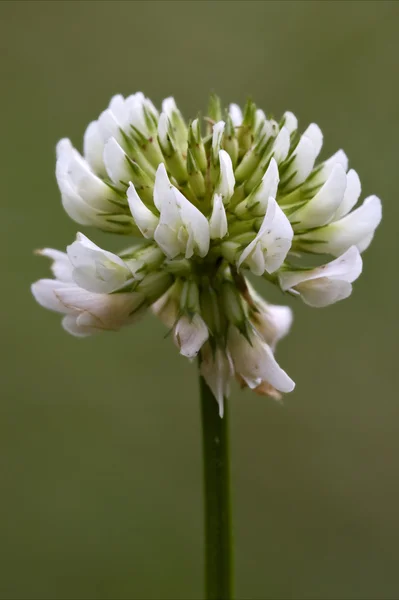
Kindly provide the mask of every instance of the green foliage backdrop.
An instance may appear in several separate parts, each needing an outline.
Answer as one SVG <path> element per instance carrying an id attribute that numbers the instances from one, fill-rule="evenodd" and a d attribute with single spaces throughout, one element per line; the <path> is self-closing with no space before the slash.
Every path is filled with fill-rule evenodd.
<path id="1" fill-rule="evenodd" d="M 296 113 L 303 128 L 315 120 L 325 134 L 324 158 L 343 146 L 361 177 L 364 195 L 376 193 L 383 199 L 384 221 L 366 255 L 364 272 L 349 300 L 325 309 L 312 309 L 294 301 L 295 321 L 291 336 L 281 344 L 277 358 L 298 384 L 282 405 L 235 389 L 231 401 L 234 504 L 238 599 L 398 599 L 397 551 L 399 542 L 398 501 L 399 414 L 398 405 L 398 277 L 397 270 L 399 202 L 397 195 L 399 122 L 398 36 L 399 2 L 112 1 L 61 2 L 0 2 L 1 147 L 1 309 L 0 504 L 1 599 L 200 599 L 202 594 L 202 506 L 199 407 L 195 367 L 179 356 L 161 325 L 150 317 L 124 332 L 77 340 L 62 331 L 59 318 L 36 305 L 29 291 L 30 282 L 49 273 L 47 261 L 31 254 L 36 247 L 66 247 L 78 228 L 63 212 L 54 176 L 54 146 L 65 135 L 79 146 L 87 123 L 98 115 L 113 94 L 142 90 L 159 104 L 162 98 L 173 94 L 187 117 L 206 107 L 208 92 L 214 89 L 226 101 L 244 102 L 248 95 L 278 117 L 288 108 Z M 117 250 L 125 241 L 104 235 L 94 239 Z M 265 284 L 262 290 L 271 301 L 282 302 L 286 299 Z"/>

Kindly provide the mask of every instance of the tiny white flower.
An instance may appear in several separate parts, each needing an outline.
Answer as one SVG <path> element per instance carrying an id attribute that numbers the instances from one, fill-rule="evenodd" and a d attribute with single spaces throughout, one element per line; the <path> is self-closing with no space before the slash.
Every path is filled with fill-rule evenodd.
<path id="1" fill-rule="evenodd" d="M 213 207 L 211 216 L 209 220 L 210 234 L 210 239 L 221 239 L 226 236 L 228 231 L 228 227 L 226 213 L 223 202 L 222 196 L 216 193 L 213 198 Z"/>
<path id="2" fill-rule="evenodd" d="M 284 127 L 287 129 L 290 134 L 297 130 L 298 126 L 298 121 L 296 117 L 292 112 L 288 111 L 284 113 L 283 118 Z"/>
<path id="3" fill-rule="evenodd" d="M 133 278 L 132 273 L 122 259 L 113 253 L 103 250 L 92 242 L 91 242 L 84 234 L 78 233 L 75 242 L 68 246 L 67 251 L 68 257 L 73 267 L 72 275 L 75 282 L 81 287 L 89 291 L 97 293 L 110 293 L 116 290 L 123 288 L 128 282 L 132 282 Z"/>
<path id="4" fill-rule="evenodd" d="M 291 308 L 287 306 L 269 304 L 247 283 L 250 293 L 251 307 L 253 303 L 254 310 L 250 310 L 250 320 L 263 339 L 271 348 L 274 352 L 277 342 L 279 341 L 289 333 L 293 319 L 293 314 Z"/>
<path id="5" fill-rule="evenodd" d="M 344 200 L 345 193 L 347 185 L 347 177 L 345 171 L 341 165 L 337 164 L 333 169 L 326 182 L 313 198 L 306 203 L 306 204 L 290 215 L 289 219 L 294 229 L 299 229 L 319 227 L 324 225 L 331 221 L 337 210 Z"/>
<path id="6" fill-rule="evenodd" d="M 228 397 L 230 393 L 230 382 L 234 373 L 234 369 L 229 352 L 224 350 L 218 346 L 213 350 L 210 344 L 206 343 L 201 350 L 201 357 L 200 372 L 213 394 L 219 406 L 219 415 L 223 418 L 224 408 L 224 398 Z"/>
<path id="7" fill-rule="evenodd" d="M 220 150 L 219 154 L 220 174 L 218 182 L 215 189 L 215 193 L 221 196 L 225 205 L 228 204 L 234 192 L 235 180 L 233 168 L 231 159 L 228 153 L 224 150 Z"/>
<path id="8" fill-rule="evenodd" d="M 268 203 L 266 213 L 262 224 L 255 238 L 244 250 L 238 260 L 237 266 L 247 265 L 255 275 L 262 275 L 265 271 L 271 273 L 277 270 L 282 264 L 291 246 L 293 231 L 291 226 L 287 218 L 274 199 L 270 197 Z"/>
<path id="9" fill-rule="evenodd" d="M 88 164 L 74 148 L 69 140 L 63 139 L 57 144 L 57 153 L 56 176 L 58 185 L 60 189 L 63 206 L 71 218 L 83 225 L 95 225 L 99 228 L 118 231 L 121 227 L 106 218 L 115 211 L 115 206 L 112 201 L 117 198 L 116 193 L 100 178 L 93 172 Z"/>
<path id="10" fill-rule="evenodd" d="M 295 384 L 282 368 L 278 364 L 269 345 L 262 340 L 260 336 L 251 332 L 249 342 L 234 325 L 229 325 L 227 346 L 232 358 L 236 373 L 245 381 L 246 385 L 252 389 L 256 388 L 264 382 L 268 383 L 278 390 L 285 393 L 290 392 L 294 389 Z"/>
<path id="11" fill-rule="evenodd" d="M 374 196 L 367 197 L 362 205 L 342 218 L 329 224 L 324 227 L 300 235 L 298 240 L 311 243 L 310 248 L 312 252 L 329 253 L 334 256 L 338 256 L 345 252 L 352 246 L 356 246 L 361 253 L 368 247 L 373 237 L 374 233 L 380 222 L 382 217 L 382 210 L 380 198 Z"/>
<path id="12" fill-rule="evenodd" d="M 203 257 L 208 253 L 210 241 L 210 233 L 208 220 L 178 189 L 171 185 L 164 164 L 160 163 L 157 171 L 154 189 L 154 202 L 160 213 L 160 221 L 154 233 L 154 239 L 169 258 L 174 258 L 180 254 L 188 258 L 196 254 Z"/>
<path id="13" fill-rule="evenodd" d="M 208 327 L 200 315 L 196 313 L 192 317 L 188 315 L 182 315 L 178 320 L 173 331 L 174 340 L 182 355 L 188 358 L 194 358 L 198 353 L 203 345 L 209 337 Z"/>
<path id="14" fill-rule="evenodd" d="M 136 321 L 139 315 L 138 309 L 143 305 L 145 298 L 141 293 L 101 294 L 95 294 L 79 287 L 77 284 L 55 280 L 42 279 L 32 285 L 32 292 L 37 302 L 47 309 L 64 314 L 63 327 L 73 335 L 82 336 L 90 335 L 102 330 L 117 330 Z"/>
<path id="15" fill-rule="evenodd" d="M 279 275 L 279 279 L 281 287 L 284 291 L 290 291 L 293 293 L 299 294 L 305 303 L 311 306 L 320 307 L 326 306 L 348 297 L 352 291 L 352 282 L 358 278 L 362 270 L 362 260 L 359 251 L 355 246 L 346 251 L 343 255 L 327 264 L 310 270 L 282 271 Z"/>
<path id="16" fill-rule="evenodd" d="M 242 123 L 243 117 L 241 108 L 237 104 L 233 103 L 232 102 L 229 106 L 229 114 L 233 123 L 234 127 L 240 127 Z"/>

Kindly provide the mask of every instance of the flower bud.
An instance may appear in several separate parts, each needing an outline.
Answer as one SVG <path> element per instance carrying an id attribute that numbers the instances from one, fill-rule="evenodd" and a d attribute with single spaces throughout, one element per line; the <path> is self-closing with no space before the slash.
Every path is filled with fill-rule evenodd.
<path id="1" fill-rule="evenodd" d="M 174 132 L 166 113 L 162 113 L 159 118 L 158 131 L 158 137 L 160 145 L 164 155 L 161 162 L 165 161 L 168 168 L 173 176 L 179 184 L 185 184 L 188 179 L 187 169 L 183 158 L 181 152 L 178 147 Z"/>
<path id="2" fill-rule="evenodd" d="M 207 166 L 207 159 L 204 144 L 202 140 L 200 124 L 198 118 L 192 121 L 189 127 L 188 140 L 188 147 L 198 167 L 203 174 L 206 172 Z"/>
<path id="3" fill-rule="evenodd" d="M 224 281 L 222 285 L 222 302 L 224 314 L 226 315 L 228 321 L 233 324 L 245 335 L 247 331 L 247 317 L 244 308 L 243 298 L 233 283 L 229 281 Z"/>
<path id="4" fill-rule="evenodd" d="M 188 149 L 187 158 L 187 166 L 188 180 L 191 188 L 195 195 L 198 200 L 203 200 L 206 193 L 206 189 L 205 180 L 196 162 L 192 152 Z"/>
<path id="5" fill-rule="evenodd" d="M 158 272 L 152 272 L 147 274 L 138 284 L 135 289 L 136 292 L 144 295 L 149 305 L 153 303 L 166 292 L 173 282 L 172 276 L 168 273 L 164 271 L 160 271 Z"/>
<path id="6" fill-rule="evenodd" d="M 235 168 L 237 163 L 239 151 L 239 147 L 236 130 L 231 117 L 229 113 L 226 118 L 226 126 L 223 140 L 222 144 L 223 148 L 229 155 L 231 159 L 233 167 Z"/>

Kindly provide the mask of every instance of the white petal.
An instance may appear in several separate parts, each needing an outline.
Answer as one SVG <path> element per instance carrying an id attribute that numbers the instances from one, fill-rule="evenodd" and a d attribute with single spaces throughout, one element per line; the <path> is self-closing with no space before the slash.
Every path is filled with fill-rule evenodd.
<path id="1" fill-rule="evenodd" d="M 324 307 L 349 297 L 352 291 L 352 286 L 349 282 L 341 280 L 334 280 L 327 278 L 319 278 L 319 279 L 299 284 L 296 289 L 300 294 L 303 301 L 310 306 L 315 307 Z"/>
<path id="2" fill-rule="evenodd" d="M 59 290 L 63 287 L 70 287 L 75 284 L 72 284 L 51 279 L 42 279 L 32 284 L 31 289 L 33 295 L 36 301 L 42 306 L 50 310 L 62 313 L 73 312 L 65 307 L 60 301 L 56 295 L 55 292 Z"/>
<path id="3" fill-rule="evenodd" d="M 132 323 L 136 317 L 136 311 L 144 304 L 144 295 L 136 293 L 98 294 L 89 292 L 76 286 L 60 288 L 56 291 L 56 295 L 65 308 L 65 312 L 72 312 L 76 311 L 84 314 L 84 318 L 79 319 L 79 324 L 106 330 L 117 330 L 124 325 Z"/>
<path id="4" fill-rule="evenodd" d="M 361 206 L 341 219 L 330 224 L 321 229 L 310 232 L 301 236 L 304 239 L 319 241 L 321 243 L 312 243 L 311 247 L 312 251 L 316 252 L 329 253 L 335 256 L 339 256 L 350 247 L 355 245 L 362 251 L 367 247 L 375 230 L 381 221 L 382 215 L 381 200 L 375 196 L 369 196 Z"/>
<path id="5" fill-rule="evenodd" d="M 123 129 L 125 124 L 120 122 L 117 118 L 112 110 L 108 109 L 100 114 L 98 121 L 99 130 L 102 137 L 104 143 L 106 143 L 109 138 L 113 137 L 117 140 L 119 144 L 124 144 L 124 139 L 120 129 Z"/>
<path id="6" fill-rule="evenodd" d="M 247 283 L 251 297 L 255 302 L 257 310 L 252 313 L 251 320 L 255 327 L 266 343 L 270 345 L 273 350 L 279 340 L 287 335 L 291 327 L 293 319 L 293 315 L 292 311 L 288 306 L 274 305 L 268 303 Z"/>
<path id="7" fill-rule="evenodd" d="M 326 278 L 346 281 L 351 283 L 357 279 L 361 273 L 362 269 L 362 260 L 359 252 L 356 247 L 351 247 L 340 257 L 324 265 L 309 270 L 283 271 L 279 274 L 279 279 L 281 287 L 284 291 L 295 287 L 300 283 L 307 281 L 311 281 L 320 278 Z"/>
<path id="8" fill-rule="evenodd" d="M 125 189 L 131 177 L 131 172 L 129 168 L 127 156 L 122 148 L 112 136 L 107 142 L 104 149 L 104 162 L 108 175 L 115 185 L 121 189 Z"/>
<path id="9" fill-rule="evenodd" d="M 339 206 L 334 216 L 334 221 L 338 220 L 350 212 L 357 202 L 360 196 L 361 192 L 361 185 L 359 177 L 357 173 L 352 169 L 347 173 L 347 184 L 343 200 Z"/>
<path id="10" fill-rule="evenodd" d="M 62 325 L 65 330 L 69 333 L 77 337 L 86 337 L 95 333 L 99 330 L 92 327 L 79 325 L 77 322 L 78 315 L 74 314 L 75 315 L 70 315 L 66 315 L 62 320 Z"/>
<path id="11" fill-rule="evenodd" d="M 259 109 L 257 109 L 255 113 L 255 122 L 254 124 L 255 132 L 262 124 L 263 128 L 261 135 L 266 132 L 264 130 L 264 125 L 269 123 L 268 122 L 268 121 L 265 114 L 263 110 Z"/>
<path id="12" fill-rule="evenodd" d="M 234 127 L 238 127 L 242 125 L 243 117 L 241 108 L 237 104 L 233 103 L 229 105 L 229 114 L 233 123 Z"/>
<path id="13" fill-rule="evenodd" d="M 332 156 L 328 159 L 318 168 L 316 173 L 312 177 L 309 183 L 311 187 L 316 186 L 323 185 L 328 178 L 332 171 L 335 166 L 339 164 L 343 167 L 346 173 L 348 166 L 348 158 L 343 150 L 339 150 Z"/>
<path id="14" fill-rule="evenodd" d="M 146 207 L 137 193 L 132 183 L 130 183 L 127 193 L 127 197 L 130 210 L 136 224 L 145 238 L 153 239 L 155 231 L 160 220 Z"/>
<path id="15" fill-rule="evenodd" d="M 330 175 L 326 182 L 314 197 L 298 210 L 291 214 L 289 219 L 291 223 L 299 229 L 308 229 L 325 225 L 331 220 L 337 209 L 343 201 L 347 183 L 347 177 L 345 171 L 341 165 L 336 165 Z"/>
<path id="16" fill-rule="evenodd" d="M 225 126 L 225 121 L 219 121 L 213 126 L 212 145 L 212 153 L 214 161 L 218 156 L 221 146 L 221 142 Z"/>
<path id="17" fill-rule="evenodd" d="M 162 208 L 165 209 L 165 204 L 171 204 L 175 205 L 175 201 L 174 196 L 172 192 L 172 185 L 169 180 L 166 170 L 165 166 L 162 162 L 158 167 L 156 174 L 154 189 L 154 203 L 157 209 L 161 212 Z"/>
<path id="18" fill-rule="evenodd" d="M 230 325 L 228 332 L 228 345 L 236 372 L 242 377 L 249 387 L 254 388 L 261 384 L 262 381 L 266 381 L 278 390 L 284 392 L 290 392 L 296 387 L 294 383 L 284 370 L 280 368 L 274 357 L 270 347 L 256 335 L 251 336 L 251 345 L 235 326 Z"/>
<path id="19" fill-rule="evenodd" d="M 125 102 L 126 108 L 128 112 L 128 123 L 140 131 L 145 136 L 150 135 L 145 121 L 144 111 L 145 97 L 140 91 L 126 98 Z"/>
<path id="20" fill-rule="evenodd" d="M 292 112 L 288 111 L 286 112 L 285 112 L 283 116 L 284 122 L 284 126 L 286 127 L 290 134 L 297 130 L 298 126 L 298 121 L 296 117 Z"/>
<path id="21" fill-rule="evenodd" d="M 181 354 L 189 358 L 194 358 L 197 354 L 209 336 L 208 328 L 202 318 L 196 313 L 192 319 L 185 315 L 180 318 L 176 324 L 174 331 L 174 339 L 176 344 L 179 348 Z"/>
<path id="22" fill-rule="evenodd" d="M 318 125 L 311 123 L 305 131 L 303 135 L 308 137 L 312 142 L 314 146 L 316 154 L 316 158 L 318 156 L 321 150 L 323 142 L 323 135 Z"/>
<path id="23" fill-rule="evenodd" d="M 53 249 L 48 248 L 44 248 L 37 252 L 39 255 L 44 256 L 49 258 L 53 261 L 51 269 L 56 279 L 66 282 L 73 282 L 72 273 L 73 268 L 66 253 Z"/>
<path id="24" fill-rule="evenodd" d="M 65 176 L 60 167 L 60 163 L 57 161 L 56 175 L 61 194 L 62 203 L 65 210 L 70 217 L 78 223 L 84 225 L 94 225 L 101 228 L 102 223 L 99 211 L 86 203 L 76 191 L 68 177 Z"/>
<path id="25" fill-rule="evenodd" d="M 266 171 L 259 186 L 253 194 L 251 194 L 248 204 L 248 208 L 250 208 L 253 215 L 258 216 L 262 216 L 265 214 L 269 197 L 275 198 L 277 193 L 279 178 L 278 166 L 274 158 L 271 158 L 269 165 Z"/>
<path id="26" fill-rule="evenodd" d="M 132 279 L 132 274 L 122 259 L 113 253 L 103 250 L 94 244 L 82 234 L 78 234 L 76 241 L 67 248 L 68 257 L 71 263 L 74 267 L 73 274 L 74 281 L 81 287 L 89 291 L 96 293 L 110 293 L 122 288 L 128 281 Z"/>
<path id="27" fill-rule="evenodd" d="M 266 140 L 272 137 L 276 137 L 279 131 L 278 125 L 276 121 L 272 119 L 268 120 L 263 110 L 257 109 L 255 115 L 255 130 L 258 131 L 259 138 L 265 136 Z"/>
<path id="28" fill-rule="evenodd" d="M 224 150 L 219 150 L 220 175 L 219 180 L 214 193 L 221 195 L 223 200 L 224 204 L 227 204 L 234 193 L 235 181 L 234 172 L 231 159 L 228 153 Z"/>
<path id="29" fill-rule="evenodd" d="M 100 131 L 99 126 L 97 121 L 92 121 L 85 131 L 83 145 L 85 158 L 93 170 L 95 172 L 99 175 L 104 176 L 106 173 L 103 159 L 104 141 Z"/>
<path id="30" fill-rule="evenodd" d="M 173 112 L 178 110 L 177 109 L 176 103 L 173 97 L 168 97 L 162 101 L 162 112 L 166 114 L 169 119 L 170 119 Z"/>
<path id="31" fill-rule="evenodd" d="M 212 214 L 209 221 L 210 235 L 211 239 L 222 239 L 227 233 L 228 229 L 226 213 L 223 202 L 222 198 L 219 194 L 215 194 L 213 200 L 213 207 Z"/>
<path id="32" fill-rule="evenodd" d="M 269 198 L 267 209 L 262 225 L 256 237 L 244 250 L 239 258 L 237 266 L 240 267 L 252 254 L 255 251 L 259 252 L 258 244 L 262 248 L 265 264 L 265 269 L 268 273 L 272 273 L 281 266 L 291 246 L 293 234 L 292 228 L 286 216 L 273 198 Z M 252 273 L 260 275 L 256 268 L 251 267 Z"/>
<path id="33" fill-rule="evenodd" d="M 244 260 L 247 265 L 253 274 L 258 276 L 262 276 L 265 271 L 265 260 L 263 248 L 261 243 L 253 241 L 243 252 L 240 258 L 238 264 L 238 268 Z M 247 256 L 244 254 L 247 250 Z"/>
<path id="34" fill-rule="evenodd" d="M 122 94 L 117 94 L 112 97 L 109 104 L 109 108 L 112 112 L 117 120 L 122 126 L 126 122 L 127 118 L 127 112 L 126 108 L 125 99 Z"/>
<path id="35" fill-rule="evenodd" d="M 176 202 L 179 209 L 182 221 L 189 234 L 193 241 L 193 251 L 201 257 L 205 257 L 209 250 L 210 240 L 210 231 L 208 221 L 204 214 L 197 209 L 177 188 L 173 187 L 173 191 L 175 196 Z M 191 253 L 186 249 L 186 258 L 191 258 Z"/>
<path id="36" fill-rule="evenodd" d="M 154 239 L 159 246 L 168 258 L 172 259 L 176 257 L 182 253 L 182 245 L 179 240 L 177 232 L 169 226 L 165 224 L 160 222 L 156 228 L 154 234 Z"/>
<path id="37" fill-rule="evenodd" d="M 273 154 L 275 160 L 279 163 L 283 162 L 287 157 L 289 151 L 290 145 L 290 135 L 288 129 L 284 126 L 283 126 L 276 138 L 274 142 L 272 150 Z"/>
<path id="38" fill-rule="evenodd" d="M 110 188 L 98 177 L 92 172 L 88 164 L 72 146 L 69 140 L 61 140 L 57 146 L 57 152 L 56 175 L 58 184 L 62 193 L 71 191 L 75 194 L 81 197 L 84 202 L 97 210 L 104 211 L 109 210 L 111 206 L 109 200 L 114 194 Z"/>
<path id="39" fill-rule="evenodd" d="M 282 183 L 288 181 L 285 187 L 285 192 L 293 189 L 297 186 L 304 182 L 312 171 L 317 154 L 316 149 L 312 141 L 306 136 L 303 134 L 294 152 L 295 157 L 282 178 Z"/>
<path id="40" fill-rule="evenodd" d="M 372 241 L 374 236 L 374 232 L 370 234 L 362 239 L 357 245 L 358 250 L 362 253 L 363 252 L 368 248 Z"/>

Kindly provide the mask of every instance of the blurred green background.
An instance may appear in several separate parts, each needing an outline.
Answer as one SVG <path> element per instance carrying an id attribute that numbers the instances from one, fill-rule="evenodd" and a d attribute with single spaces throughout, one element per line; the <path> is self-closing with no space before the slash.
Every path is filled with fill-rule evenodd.
<path id="1" fill-rule="evenodd" d="M 397 195 L 399 119 L 399 2 L 254 2 L 248 1 L 48 2 L 0 2 L 1 142 L 2 376 L 0 411 L 1 478 L 0 509 L 0 597 L 6 599 L 198 599 L 202 597 L 202 481 L 198 393 L 195 367 L 179 356 L 162 325 L 150 317 L 129 329 L 84 340 L 73 339 L 62 330 L 59 317 L 37 306 L 29 293 L 30 282 L 49 275 L 48 262 L 33 255 L 34 248 L 49 246 L 64 249 L 79 228 L 63 212 L 54 176 L 54 146 L 60 137 L 67 136 L 80 147 L 85 126 L 105 108 L 112 94 L 143 91 L 159 105 L 162 98 L 173 94 L 187 117 L 206 107 L 208 93 L 214 89 L 226 102 L 244 102 L 249 94 L 266 110 L 279 116 L 288 108 L 298 115 L 302 127 L 315 120 L 325 133 L 324 158 L 343 147 L 362 180 L 364 196 L 376 192 L 384 201 L 384 221 L 366 255 L 364 272 L 349 300 L 320 311 L 291 300 L 296 320 L 291 334 L 278 350 L 279 362 L 297 382 L 297 390 L 281 404 L 235 389 L 231 401 L 234 507 L 238 599 L 397 599 L 399 595 L 398 545 L 399 463 L 397 251 L 399 207 Z M 122 248 L 125 240 L 89 232 L 93 239 L 113 249 Z M 282 302 L 286 299 L 265 284 L 262 290 L 271 301 Z"/>

